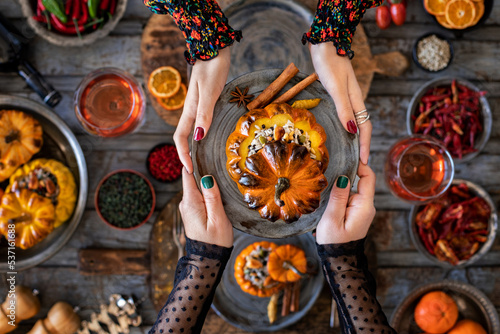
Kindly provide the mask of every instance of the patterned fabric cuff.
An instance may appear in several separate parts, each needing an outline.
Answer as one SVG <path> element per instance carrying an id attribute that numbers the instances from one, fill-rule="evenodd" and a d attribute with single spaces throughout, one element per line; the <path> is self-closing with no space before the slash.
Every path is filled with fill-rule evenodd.
<path id="1" fill-rule="evenodd" d="M 239 42 L 242 37 L 241 31 L 235 30 L 230 27 L 227 19 L 215 0 L 201 0 L 197 1 L 185 0 L 144 0 L 145 5 L 153 12 L 159 14 L 170 14 L 185 37 L 188 49 L 185 53 L 185 57 L 189 64 L 193 65 L 197 59 L 204 60 L 212 59 L 218 55 L 219 50 L 231 45 L 236 41 Z"/>
<path id="2" fill-rule="evenodd" d="M 337 50 L 337 54 L 341 56 L 348 56 L 350 60 L 354 57 L 354 53 L 351 49 L 352 38 L 357 26 L 367 9 L 381 4 L 384 0 L 319 0 L 317 10 L 313 22 L 309 31 L 302 36 L 302 44 L 309 42 L 312 44 L 318 44 L 323 42 L 332 41 Z"/>
<path id="3" fill-rule="evenodd" d="M 197 255 L 211 259 L 215 259 L 219 260 L 224 263 L 228 261 L 230 257 L 233 247 L 229 248 L 224 247 L 216 245 L 193 240 L 186 237 L 186 246 L 187 256 L 192 255 Z"/>
<path id="4" fill-rule="evenodd" d="M 336 257 L 354 255 L 358 256 L 364 254 L 364 245 L 366 238 L 365 238 L 345 243 L 335 244 L 325 244 L 323 245 L 317 244 L 317 248 L 319 256 L 323 259 L 329 257 L 338 258 Z"/>

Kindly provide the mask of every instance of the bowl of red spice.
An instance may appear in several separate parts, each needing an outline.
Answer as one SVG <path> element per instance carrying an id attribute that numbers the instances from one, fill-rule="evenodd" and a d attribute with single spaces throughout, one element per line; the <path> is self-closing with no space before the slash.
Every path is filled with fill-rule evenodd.
<path id="1" fill-rule="evenodd" d="M 174 145 L 167 143 L 162 143 L 153 147 L 150 151 L 147 157 L 146 166 L 149 173 L 155 180 L 167 183 L 175 181 L 181 177 L 183 166 L 179 158 L 177 150 Z"/>
<path id="2" fill-rule="evenodd" d="M 469 81 L 458 78 L 440 78 L 428 82 L 415 93 L 408 107 L 407 114 L 407 130 L 409 134 L 420 134 L 432 136 L 442 143 L 452 156 L 455 163 L 470 162 L 485 146 L 491 133 L 492 121 L 491 109 L 485 96 L 487 92 L 480 89 Z"/>
<path id="3" fill-rule="evenodd" d="M 95 194 L 95 204 L 96 210 L 99 216 L 105 223 L 114 228 L 122 230 L 129 230 L 137 228 L 146 223 L 154 212 L 156 198 L 154 189 L 150 181 L 142 174 L 136 171 L 128 169 L 123 169 L 114 171 L 107 175 L 100 181 Z"/>
<path id="4" fill-rule="evenodd" d="M 72 47 L 88 45 L 103 37 L 107 36 L 116 26 L 118 22 L 124 15 L 127 5 L 127 0 L 19 0 L 22 8 L 23 15 L 27 20 L 29 26 L 38 36 L 55 45 Z"/>
<path id="5" fill-rule="evenodd" d="M 465 180 L 455 179 L 450 188 L 442 197 L 428 204 L 412 207 L 410 214 L 410 232 L 411 238 L 417 250 L 434 263 L 446 268 L 467 266 L 479 260 L 492 246 L 496 236 L 498 225 L 498 215 L 494 203 L 489 195 L 483 188 L 476 184 Z"/>

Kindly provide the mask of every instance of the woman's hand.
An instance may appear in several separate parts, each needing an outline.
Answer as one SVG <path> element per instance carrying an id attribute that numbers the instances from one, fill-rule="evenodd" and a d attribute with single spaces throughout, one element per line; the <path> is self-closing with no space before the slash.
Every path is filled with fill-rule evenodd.
<path id="1" fill-rule="evenodd" d="M 376 212 L 374 205 L 375 182 L 376 178 L 374 173 L 369 166 L 359 163 L 358 174 L 360 178 L 358 185 L 358 193 L 349 197 L 350 189 L 350 180 L 345 176 L 340 176 L 333 187 L 330 196 L 328 205 L 316 229 L 316 239 L 318 244 L 344 243 L 364 238 L 366 235 Z"/>
<path id="2" fill-rule="evenodd" d="M 174 139 L 181 162 L 190 174 L 193 172 L 193 168 L 189 150 L 188 138 L 194 125 L 195 128 L 193 136 L 195 140 L 199 140 L 203 139 L 210 127 L 212 120 L 214 106 L 222 91 L 226 83 L 230 65 L 230 52 L 229 47 L 220 50 L 218 56 L 210 60 L 204 61 L 198 59 L 193 67 L 182 115 L 174 135 Z"/>
<path id="3" fill-rule="evenodd" d="M 358 126 L 354 114 L 365 109 L 362 93 L 356 78 L 349 58 L 337 55 L 336 47 L 330 42 L 326 42 L 314 45 L 310 45 L 310 51 L 314 67 L 322 84 L 333 99 L 337 110 L 338 116 L 347 131 L 354 134 L 358 132 Z M 370 150 L 370 146 L 372 126 L 369 120 L 359 125 L 360 145 L 360 158 L 362 163 L 367 164 Z"/>
<path id="4" fill-rule="evenodd" d="M 217 184 L 212 176 L 204 176 L 201 180 L 201 186 L 203 194 L 199 191 L 195 180 L 193 174 L 189 174 L 184 167 L 182 176 L 183 184 L 183 198 L 179 205 L 187 237 L 194 240 L 229 248 L 233 246 L 233 228 L 225 212 L 223 207 L 219 190 Z"/>

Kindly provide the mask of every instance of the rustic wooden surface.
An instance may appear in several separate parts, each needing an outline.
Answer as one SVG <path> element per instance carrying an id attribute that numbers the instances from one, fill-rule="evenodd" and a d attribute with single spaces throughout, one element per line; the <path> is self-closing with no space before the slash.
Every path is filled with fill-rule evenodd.
<path id="1" fill-rule="evenodd" d="M 406 109 L 413 93 L 425 82 L 438 76 L 455 75 L 471 80 L 490 92 L 488 98 L 494 114 L 493 131 L 485 150 L 473 162 L 456 166 L 456 175 L 480 184 L 491 194 L 496 204 L 500 203 L 500 84 L 500 1 L 496 1 L 492 14 L 484 27 L 465 35 L 463 39 L 457 40 L 448 32 L 439 28 L 424 12 L 420 0 L 409 0 L 407 23 L 400 27 L 392 26 L 383 32 L 378 29 L 374 21 L 375 11 L 369 9 L 363 21 L 373 54 L 394 51 L 399 51 L 409 57 L 415 39 L 428 32 L 440 32 L 451 38 L 455 51 L 454 63 L 445 71 L 436 75 L 424 72 L 411 63 L 409 70 L 401 77 L 391 78 L 375 74 L 366 104 L 371 112 L 374 126 L 372 144 L 371 165 L 377 173 L 376 198 L 377 215 L 370 233 L 372 241 L 376 244 L 378 268 L 376 275 L 378 283 L 378 297 L 388 316 L 409 291 L 418 285 L 447 277 L 470 282 L 487 294 L 500 310 L 500 242 L 496 242 L 492 250 L 477 263 L 467 269 L 446 272 L 430 263 L 418 253 L 410 240 L 407 223 L 409 206 L 390 195 L 383 181 L 383 163 L 388 147 L 406 133 L 405 120 Z M 72 239 L 58 254 L 38 267 L 18 273 L 19 283 L 41 290 L 42 309 L 34 319 L 24 322 L 16 334 L 26 333 L 36 320 L 45 316 L 49 308 L 59 299 L 81 307 L 80 315 L 84 320 L 112 293 L 133 294 L 139 297 L 147 297 L 141 306 L 145 325 L 131 333 L 146 333 L 156 318 L 156 312 L 149 297 L 149 278 L 145 275 L 125 275 L 83 276 L 78 273 L 78 251 L 83 248 L 147 249 L 150 234 L 156 215 L 145 225 L 133 231 L 117 231 L 102 223 L 94 210 L 93 193 L 100 179 L 114 169 L 126 167 L 146 173 L 145 160 L 149 149 L 158 143 L 172 140 L 174 127 L 166 125 L 155 112 L 149 102 L 146 123 L 137 133 L 123 138 L 104 140 L 86 135 L 75 118 L 71 103 L 74 90 L 85 74 L 93 70 L 105 66 L 115 66 L 128 71 L 142 81 L 140 46 L 142 31 L 151 14 L 140 1 L 129 1 L 129 6 L 123 19 L 111 35 L 86 48 L 62 48 L 51 45 L 39 38 L 34 38 L 30 52 L 31 61 L 63 95 L 64 99 L 55 110 L 75 132 L 84 150 L 88 165 L 90 192 L 84 217 Z M 308 315 L 301 321 L 280 333 L 328 333 L 330 302 L 329 291 L 325 288 L 322 296 Z M 28 97 L 39 102 L 38 96 L 30 91 L 23 80 L 14 74 L 0 74 L 0 92 Z M 157 210 L 161 209 L 181 188 L 181 181 L 165 184 L 152 181 L 157 192 Z M 0 0 L 0 12 L 14 20 L 28 35 L 17 0 Z M 214 313 L 210 311 L 203 333 L 243 333 L 222 321 Z M 6 276 L 2 275 L 0 286 L 0 297 L 6 294 Z M 312 8 L 316 0 L 308 0 Z"/>

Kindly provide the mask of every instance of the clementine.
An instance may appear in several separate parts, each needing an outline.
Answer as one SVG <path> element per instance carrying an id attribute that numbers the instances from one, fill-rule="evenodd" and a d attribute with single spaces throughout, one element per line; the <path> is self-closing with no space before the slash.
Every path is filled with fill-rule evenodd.
<path id="1" fill-rule="evenodd" d="M 447 294 L 441 291 L 432 291 L 423 296 L 418 303 L 414 311 L 414 317 L 417 324 L 423 331 L 432 334 L 437 334 L 444 333 L 451 329 L 456 323 L 458 316 L 458 308 L 454 300 Z"/>
<path id="2" fill-rule="evenodd" d="M 458 321 L 454 327 L 447 333 L 450 334 L 487 334 L 487 333 L 482 326 L 478 323 L 472 320 L 468 319 L 463 319 L 465 320 Z"/>

